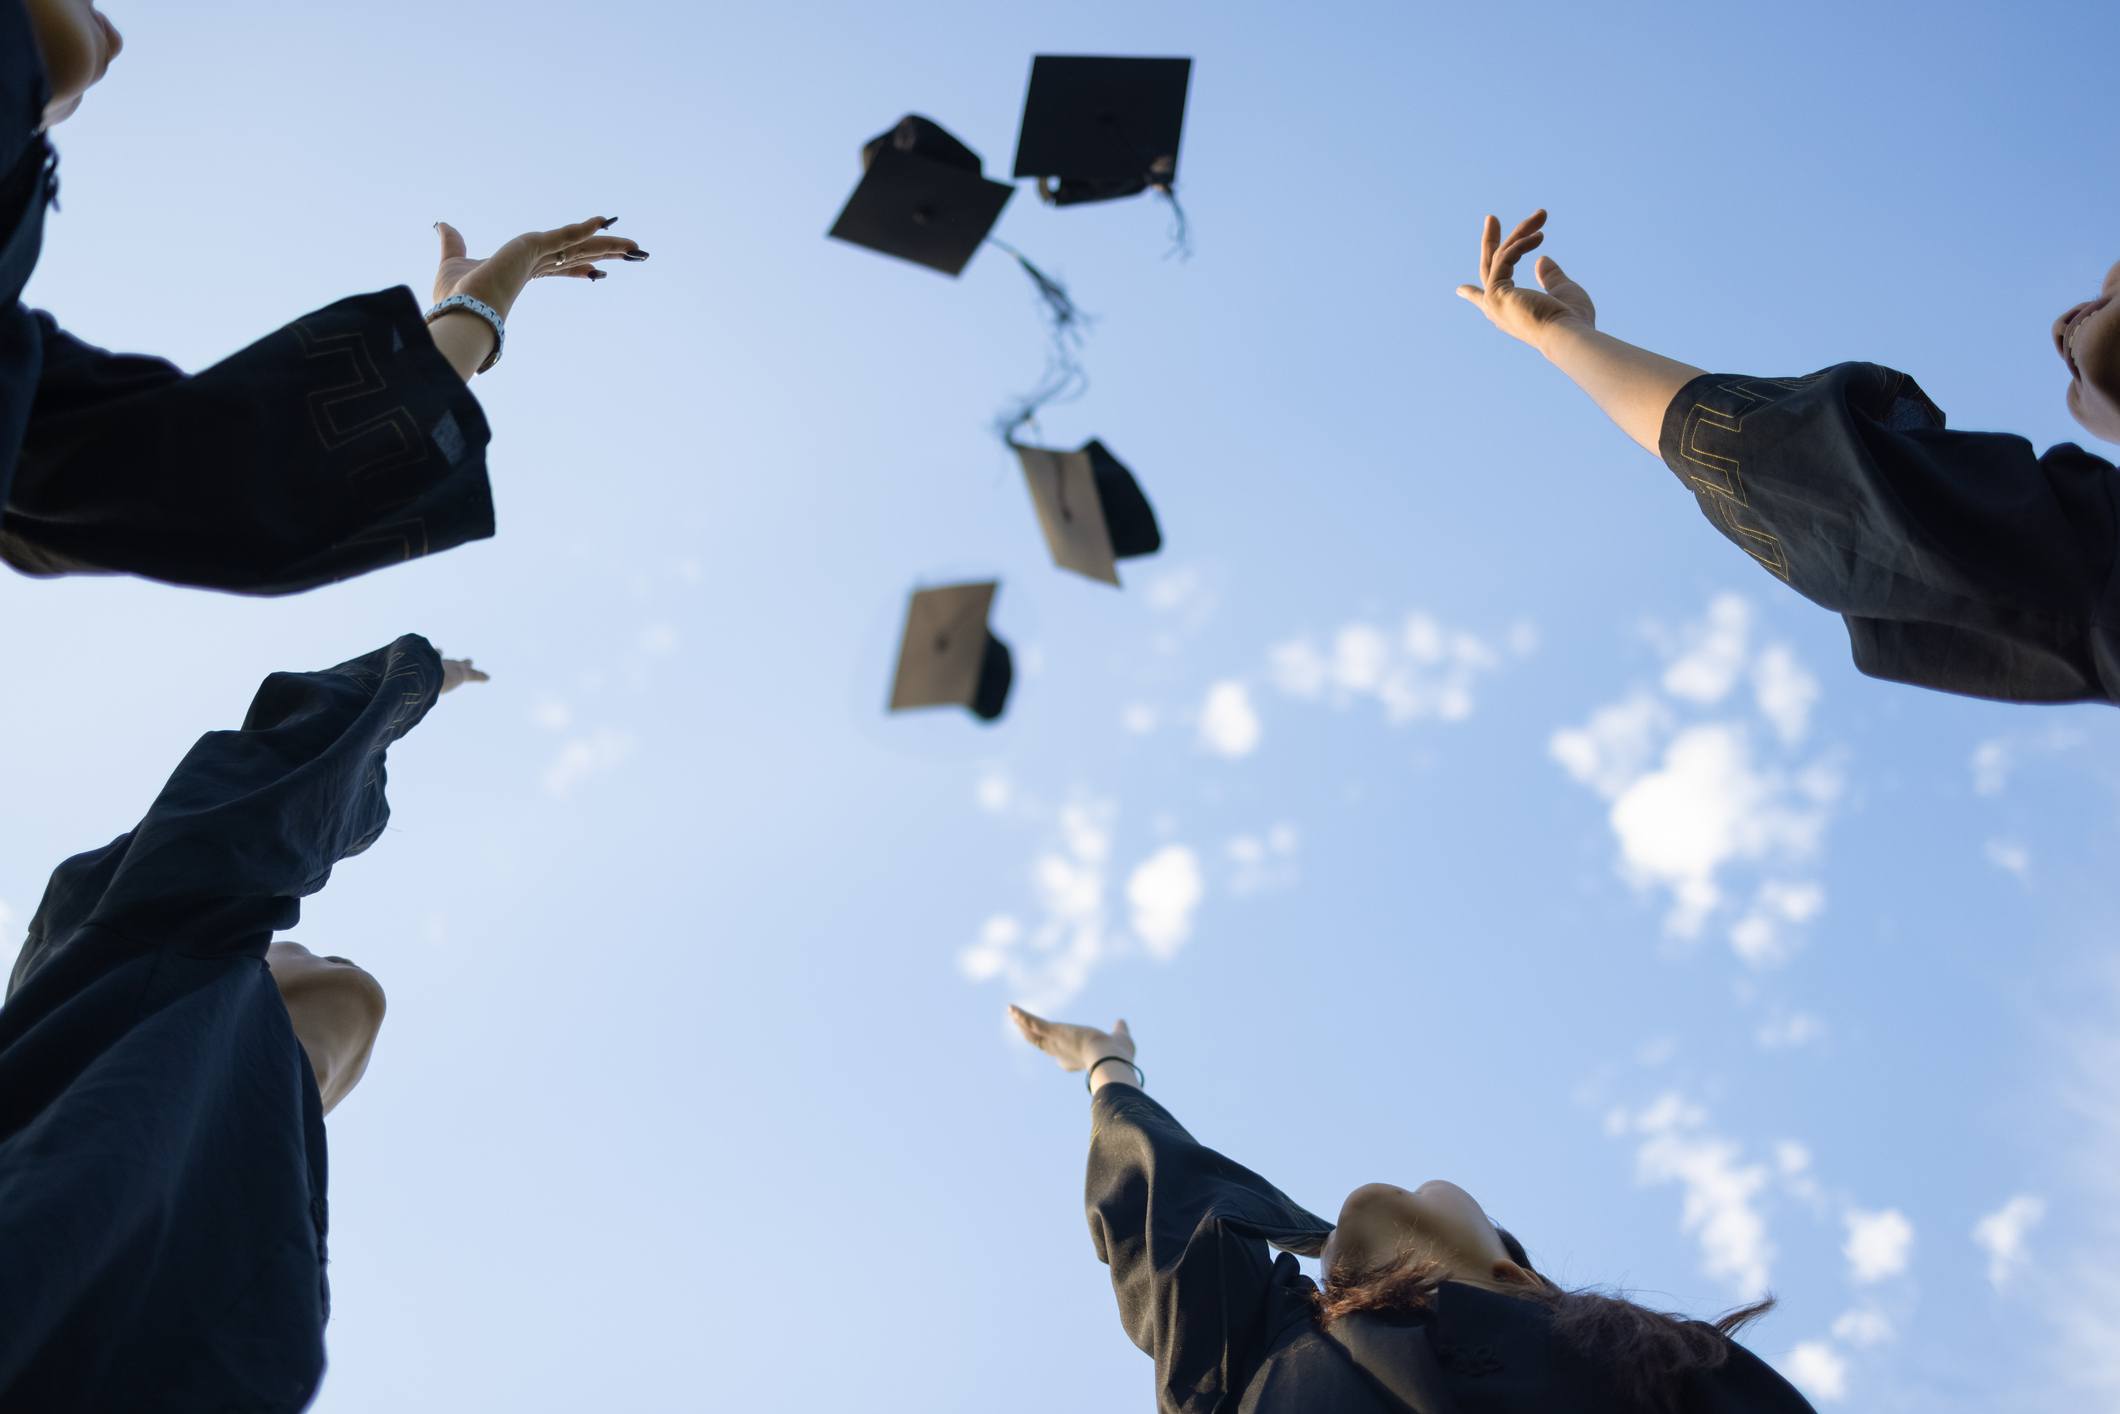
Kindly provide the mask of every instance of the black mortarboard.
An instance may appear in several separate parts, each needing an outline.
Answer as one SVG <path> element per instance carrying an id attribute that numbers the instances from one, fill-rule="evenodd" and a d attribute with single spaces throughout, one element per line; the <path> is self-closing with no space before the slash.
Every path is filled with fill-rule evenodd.
<path id="1" fill-rule="evenodd" d="M 863 145 L 864 175 L 828 235 L 953 275 L 959 274 L 993 226 L 1015 188 L 983 177 L 980 157 L 937 124 L 919 115 L 907 115 L 891 130 Z"/>
<path id="2" fill-rule="evenodd" d="M 1132 196 L 1152 186 L 1169 191 L 1174 182 L 1189 79 L 1191 59 L 1038 55 L 1034 59 L 1014 167 L 1014 175 L 1054 179 L 1041 184 L 1041 193 L 1058 206 Z"/>
<path id="3" fill-rule="evenodd" d="M 1116 560 L 1155 554 L 1163 543 L 1154 512 L 1129 470 L 1094 438 L 1079 450 L 1069 452 L 1014 444 L 1053 559 L 1060 567 L 1117 586 Z"/>
<path id="4" fill-rule="evenodd" d="M 1012 656 L 1006 644 L 991 633 L 986 620 L 999 584 L 987 581 L 915 591 L 910 600 L 889 708 L 892 712 L 925 706 L 962 705 L 986 722 L 1001 717 L 1013 680 Z"/>

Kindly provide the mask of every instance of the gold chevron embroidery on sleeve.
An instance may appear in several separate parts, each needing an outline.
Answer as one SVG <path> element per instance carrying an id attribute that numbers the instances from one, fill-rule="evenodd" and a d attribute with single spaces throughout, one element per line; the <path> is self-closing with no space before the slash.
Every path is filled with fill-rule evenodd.
<path id="1" fill-rule="evenodd" d="M 319 441 L 328 452 L 362 443 L 370 454 L 346 474 L 349 482 L 359 482 L 426 460 L 426 439 L 408 409 L 400 404 L 361 418 L 353 403 L 389 390 L 368 349 L 365 333 L 357 329 L 342 334 L 320 335 L 299 320 L 287 327 L 295 334 L 307 360 L 335 360 L 344 374 L 343 380 L 310 392 L 306 400 Z"/>
<path id="2" fill-rule="evenodd" d="M 423 517 L 416 517 L 371 528 L 332 547 L 333 551 L 345 551 L 364 546 L 393 546 L 397 548 L 399 561 L 422 557 L 430 553 L 430 541 Z M 340 576 L 332 582 L 339 582 L 368 571 L 364 568 Z"/>
<path id="3" fill-rule="evenodd" d="M 1792 393 L 1814 380 L 1816 376 L 1793 380 L 1746 380 L 1718 385 L 1717 390 L 1744 401 L 1731 412 L 1698 403 L 1688 412 L 1680 443 L 1681 455 L 1689 465 L 1688 479 L 1740 547 L 1783 581 L 1790 579 L 1785 555 L 1779 538 L 1743 523 L 1739 511 L 1749 509 L 1738 458 L 1716 454 L 1701 445 L 1703 431 L 1740 436 L 1745 415 L 1770 405 L 1776 398 L 1755 390 L 1747 383 Z"/>
<path id="4" fill-rule="evenodd" d="M 1786 582 L 1789 578 L 1786 561 L 1781 544 L 1777 537 L 1742 524 L 1738 517 L 1738 507 L 1727 498 L 1717 497 L 1713 501 L 1735 542 L 1768 570 Z"/>

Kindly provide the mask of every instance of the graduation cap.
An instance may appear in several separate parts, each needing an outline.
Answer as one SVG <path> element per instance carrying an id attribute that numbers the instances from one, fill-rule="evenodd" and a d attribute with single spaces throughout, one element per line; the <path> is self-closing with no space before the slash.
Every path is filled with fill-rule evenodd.
<path id="1" fill-rule="evenodd" d="M 1037 55 L 1034 59 L 1014 167 L 1014 177 L 1040 177 L 1040 194 L 1056 206 L 1101 201 L 1135 195 L 1153 186 L 1169 193 L 1174 183 L 1191 59 Z"/>
<path id="2" fill-rule="evenodd" d="M 893 712 L 924 706 L 961 705 L 989 723 L 1002 715 L 1013 679 L 1012 657 L 1006 644 L 991 633 L 986 620 L 999 584 L 989 580 L 916 591 L 910 600 L 889 708 Z"/>
<path id="3" fill-rule="evenodd" d="M 1015 188 L 983 177 L 980 157 L 933 121 L 919 115 L 907 115 L 892 129 L 864 144 L 862 155 L 865 173 L 828 235 L 957 276 L 994 225 Z"/>
<path id="4" fill-rule="evenodd" d="M 1071 452 L 1014 444 L 1053 559 L 1058 566 L 1115 586 L 1120 584 L 1115 565 L 1116 560 L 1150 555 L 1161 549 L 1162 539 L 1154 512 L 1130 471 L 1097 440 Z"/>

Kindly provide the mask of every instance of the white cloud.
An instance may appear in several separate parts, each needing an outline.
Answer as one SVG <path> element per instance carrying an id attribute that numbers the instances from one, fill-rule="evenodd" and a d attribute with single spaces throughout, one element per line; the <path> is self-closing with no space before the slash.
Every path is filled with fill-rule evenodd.
<path id="1" fill-rule="evenodd" d="M 1136 703 L 1127 705 L 1122 711 L 1121 720 L 1124 729 L 1137 734 L 1146 734 L 1152 732 L 1157 724 L 1158 718 L 1155 708 L 1146 704 Z"/>
<path id="2" fill-rule="evenodd" d="M 2046 1204 L 2042 1198 L 2028 1194 L 2019 1194 L 2009 1199 L 2000 1209 L 1979 1218 L 1970 1235 L 1989 1255 L 1987 1277 L 1997 1290 L 2004 1287 L 2015 1272 L 2029 1262 L 2025 1239 L 2046 1215 Z"/>
<path id="3" fill-rule="evenodd" d="M 1159 611 L 1168 611 L 1181 606 L 1200 589 L 1200 577 L 1196 570 L 1189 567 L 1163 572 L 1150 582 L 1142 594 L 1150 608 Z"/>
<path id="4" fill-rule="evenodd" d="M 1822 692 L 1817 681 L 1796 659 L 1792 650 L 1785 645 L 1774 645 L 1763 651 L 1753 665 L 1752 674 L 1756 705 L 1761 714 L 1773 725 L 1784 744 L 1791 746 L 1798 744 L 1806 733 L 1810 713 Z"/>
<path id="5" fill-rule="evenodd" d="M 1847 1361 L 1826 1341 L 1807 1341 L 1798 1343 L 1791 1352 L 1783 1372 L 1807 1397 L 1818 1401 L 1840 1401 L 1846 1398 Z"/>
<path id="6" fill-rule="evenodd" d="M 1235 680 L 1226 680 L 1210 686 L 1200 714 L 1199 739 L 1204 747 L 1221 755 L 1234 758 L 1248 755 L 1257 748 L 1262 734 L 1261 722 L 1251 704 L 1245 684 Z"/>
<path id="7" fill-rule="evenodd" d="M 1731 946 L 1742 959 L 1761 968 L 1786 960 L 1796 941 L 1785 925 L 1804 925 L 1824 909 L 1825 899 L 1823 888 L 1815 883 L 1768 879 L 1761 886 L 1748 912 L 1730 929 Z"/>
<path id="8" fill-rule="evenodd" d="M 1167 960 L 1187 941 L 1206 886 L 1193 850 L 1176 842 L 1162 846 L 1127 876 L 1126 894 L 1133 934 L 1111 927 L 1109 892 L 1117 806 L 1113 801 L 1084 796 L 1061 809 L 1051 820 L 1054 836 L 1034 857 L 1028 873 L 1036 908 L 1029 922 L 1008 911 L 988 917 L 974 942 L 957 955 L 959 970 L 973 982 L 1003 981 L 1013 999 L 1034 1011 L 1050 1013 L 1077 995 L 1100 964 L 1138 948 Z M 1025 806 L 1014 813 L 1038 817 L 1035 807 Z"/>
<path id="9" fill-rule="evenodd" d="M 1841 1251 L 1850 1263 L 1850 1276 L 1856 1283 L 1872 1283 L 1904 1272 L 1908 1264 L 1915 1231 L 1907 1218 L 1895 1208 L 1872 1212 L 1852 1208 L 1843 1217 L 1849 1235 Z"/>
<path id="10" fill-rule="evenodd" d="M 1269 888 L 1285 886 L 1293 882 L 1295 875 L 1293 860 L 1298 844 L 1297 832 L 1291 824 L 1280 823 L 1261 835 L 1246 834 L 1234 837 L 1225 845 L 1225 852 L 1234 867 L 1229 883 L 1231 893 L 1240 897 Z"/>
<path id="11" fill-rule="evenodd" d="M 1040 852 L 1031 865 L 1031 882 L 1043 918 L 1035 928 L 1026 929 L 1013 915 L 998 914 L 985 921 L 978 940 L 959 954 L 959 969 L 974 982 L 1003 978 L 1014 998 L 1034 1011 L 1051 1012 L 1076 995 L 1107 952 L 1105 879 L 1116 807 L 1111 802 L 1089 799 L 1065 806 L 1058 815 L 1058 845 Z"/>
<path id="12" fill-rule="evenodd" d="M 1661 885 L 1672 893 L 1674 904 L 1665 924 L 1677 936 L 1694 937 L 1723 898 L 1715 876 L 1727 863 L 1803 859 L 1814 851 L 1828 819 L 1816 787 L 1808 790 L 1776 768 L 1756 764 L 1745 727 L 1736 723 L 1716 723 L 1686 728 L 1671 741 L 1658 768 L 1637 778 L 1614 800 L 1609 819 L 1620 844 L 1625 872 L 1638 883 Z"/>
<path id="13" fill-rule="evenodd" d="M 1766 1165 L 1740 1163 L 1741 1145 L 1704 1131 L 1706 1111 L 1669 1092 L 1635 1115 L 1620 1109 L 1607 1118 L 1607 1132 L 1643 1136 L 1636 1155 L 1638 1181 L 1655 1184 L 1677 1182 L 1682 1190 L 1680 1229 L 1700 1241 L 1704 1271 L 1749 1298 L 1766 1291 L 1773 1254 L 1764 1218 L 1754 1202 L 1770 1178 Z"/>
<path id="14" fill-rule="evenodd" d="M 639 637 L 639 647 L 646 652 L 659 655 L 671 653 L 679 646 L 680 638 L 674 628 L 664 624 L 652 624 L 642 630 Z"/>
<path id="15" fill-rule="evenodd" d="M 2001 839 L 1990 839 L 1985 846 L 1985 856 L 1990 863 L 2014 875 L 2021 881 L 2028 881 L 2031 859 L 2030 850 L 2023 845 Z"/>
<path id="16" fill-rule="evenodd" d="M 553 730 L 565 730 L 571 723 L 571 712 L 566 704 L 556 699 L 546 698 L 533 709 L 532 718 L 540 725 Z"/>
<path id="17" fill-rule="evenodd" d="M 1756 1032 L 1757 1041 L 1765 1049 L 1799 1048 L 1823 1037 L 1826 1027 L 1821 1019 L 1809 1013 L 1798 1011 L 1776 1018 L 1762 1025 Z"/>
<path id="18" fill-rule="evenodd" d="M 1729 693 L 1744 665 L 1751 618 L 1750 606 L 1737 595 L 1727 593 L 1716 596 L 1710 603 L 1705 620 L 1682 631 L 1687 647 L 1668 664 L 1661 683 L 1666 693 L 1703 705 L 1713 705 Z"/>
<path id="19" fill-rule="evenodd" d="M 1895 1332 L 1892 1322 L 1882 1313 L 1870 1308 L 1855 1308 L 1843 1313 L 1833 1324 L 1832 1333 L 1836 1338 L 1859 1347 L 1874 1345 L 1893 1339 Z"/>
<path id="20" fill-rule="evenodd" d="M 1973 752 L 1970 763 L 1976 793 L 1983 796 L 1999 794 L 2006 786 L 2009 773 L 2013 765 L 2013 756 L 2007 740 L 1999 738 L 1980 743 Z"/>
<path id="21" fill-rule="evenodd" d="M 1007 775 L 997 770 L 991 770 L 982 774 L 975 787 L 975 798 L 980 808 L 990 813 L 1001 813 L 1007 810 L 1013 798 L 1013 784 Z"/>
<path id="22" fill-rule="evenodd" d="M 566 798 L 575 787 L 593 775 L 613 767 L 630 754 L 633 744 L 630 738 L 622 734 L 606 730 L 568 742 L 543 774 L 543 784 L 548 793 L 559 798 Z"/>
<path id="23" fill-rule="evenodd" d="M 1612 802 L 1608 820 L 1619 847 L 1618 872 L 1637 888 L 1666 890 L 1671 899 L 1664 926 L 1673 937 L 1694 939 L 1720 909 L 1741 909 L 1728 930 L 1737 956 L 1758 968 L 1780 963 L 1799 945 L 1801 928 L 1822 912 L 1826 896 L 1820 885 L 1789 873 L 1815 856 L 1842 786 L 1838 772 L 1823 762 L 1804 764 L 1770 759 L 1775 741 L 1785 751 L 1802 739 L 1818 695 L 1817 683 L 1783 644 L 1748 657 L 1752 611 L 1734 594 L 1713 599 L 1704 620 L 1683 630 L 1661 680 L 1662 694 L 1642 689 L 1593 712 L 1584 725 L 1559 729 L 1549 738 L 1548 752 L 1575 780 Z M 1758 719 L 1682 720 L 1700 706 L 1742 709 L 1741 701 L 1726 701 L 1749 664 Z M 1749 905 L 1732 900 L 1726 876 L 1737 867 L 1775 871 L 1752 887 Z"/>
<path id="24" fill-rule="evenodd" d="M 1469 633 L 1447 630 L 1428 614 L 1414 612 L 1394 632 L 1366 622 L 1346 624 L 1334 634 L 1329 651 L 1322 651 L 1308 637 L 1277 644 L 1269 650 L 1269 667 L 1275 684 L 1288 695 L 1344 707 L 1359 697 L 1375 697 L 1393 724 L 1422 719 L 1457 721 L 1470 716 L 1475 706 L 1472 689 L 1479 675 L 1499 667 L 1502 656 L 1485 641 Z M 1523 653 L 1535 648 L 1536 632 L 1529 624 L 1518 624 L 1509 639 Z"/>
<path id="25" fill-rule="evenodd" d="M 1191 934 L 1193 914 L 1204 896 L 1204 885 L 1196 857 L 1190 848 L 1176 844 L 1164 846 L 1137 867 L 1129 879 L 1126 891 L 1134 930 L 1155 957 L 1166 960 L 1174 955 Z"/>
<path id="26" fill-rule="evenodd" d="M 1662 704 L 1647 694 L 1638 692 L 1623 701 L 1597 710 L 1583 727 L 1558 729 L 1549 740 L 1549 752 L 1575 779 L 1610 800 L 1617 797 L 1640 776 L 1654 758 L 1658 742 L 1671 725 L 1671 714 Z"/>

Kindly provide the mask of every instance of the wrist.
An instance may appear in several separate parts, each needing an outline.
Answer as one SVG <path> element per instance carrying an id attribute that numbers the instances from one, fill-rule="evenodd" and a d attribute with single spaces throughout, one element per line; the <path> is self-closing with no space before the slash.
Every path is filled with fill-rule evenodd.
<path id="1" fill-rule="evenodd" d="M 1109 1083 L 1116 1082 L 1128 1084 L 1140 1089 L 1145 1083 L 1145 1076 L 1129 1057 L 1115 1052 L 1108 1052 L 1092 1061 L 1087 1070 L 1086 1086 L 1092 1095 Z"/>
<path id="2" fill-rule="evenodd" d="M 1576 315 L 1564 315 L 1541 325 L 1531 342 L 1547 359 L 1556 361 L 1556 350 L 1565 345 L 1578 343 L 1587 336 L 1595 333 L 1595 325 Z"/>
<path id="3" fill-rule="evenodd" d="M 498 346 L 498 334 L 492 323 L 479 314 L 460 306 L 437 313 L 428 323 L 430 335 L 437 349 L 467 383 L 474 374 L 490 364 Z"/>

